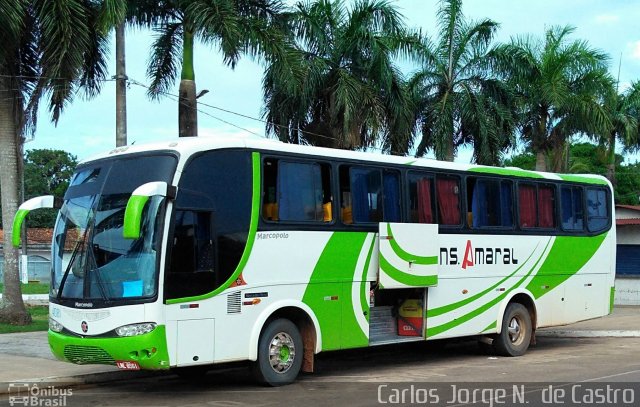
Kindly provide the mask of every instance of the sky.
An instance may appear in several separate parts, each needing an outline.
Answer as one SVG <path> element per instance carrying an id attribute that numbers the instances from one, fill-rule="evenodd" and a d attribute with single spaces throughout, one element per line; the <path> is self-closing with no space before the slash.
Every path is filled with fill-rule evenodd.
<path id="1" fill-rule="evenodd" d="M 610 55 L 609 69 L 615 78 L 620 68 L 620 85 L 623 90 L 632 80 L 640 80 L 640 0 L 466 0 L 463 4 L 464 15 L 471 20 L 490 18 L 501 24 L 495 40 L 506 43 L 512 36 L 529 35 L 540 38 L 546 28 L 556 25 L 571 25 L 577 29 L 571 38 L 586 40 L 592 46 Z M 66 150 L 81 159 L 115 148 L 115 82 L 105 82 L 100 95 L 87 101 L 80 94 L 65 109 L 56 127 L 50 121 L 45 102 L 41 104 L 38 125 L 34 138 L 26 144 L 25 149 L 48 148 Z M 154 36 L 152 31 L 129 29 L 126 34 L 126 61 L 128 78 L 142 85 L 131 84 L 127 92 L 128 144 L 177 139 L 178 129 L 177 103 L 167 98 L 152 102 L 147 96 L 143 85 L 150 82 L 145 73 Z M 248 58 L 242 59 L 233 70 L 222 63 L 222 58 L 217 49 L 199 44 L 195 51 L 195 67 L 197 91 L 210 90 L 199 101 L 208 105 L 254 118 L 261 118 L 262 98 L 261 82 L 264 67 Z M 265 135 L 264 123 L 201 105 L 198 117 L 199 135 L 203 137 L 226 135 L 256 137 Z M 409 27 L 418 28 L 433 38 L 436 34 L 436 14 L 439 3 L 435 0 L 391 0 L 399 9 Z M 115 47 L 112 36 L 111 50 L 108 64 L 110 77 L 115 74 Z M 456 161 L 469 163 L 471 156 L 470 149 L 460 149 Z M 637 161 L 638 155 L 627 157 L 627 161 Z M 178 94 L 177 80 L 171 94 Z M 407 65 L 407 75 L 415 69 Z"/>

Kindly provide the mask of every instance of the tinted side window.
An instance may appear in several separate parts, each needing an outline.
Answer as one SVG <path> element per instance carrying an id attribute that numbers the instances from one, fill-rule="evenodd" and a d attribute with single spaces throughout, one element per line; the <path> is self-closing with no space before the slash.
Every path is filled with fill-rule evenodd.
<path id="1" fill-rule="evenodd" d="M 606 190 L 599 188 L 587 188 L 587 205 L 588 227 L 589 231 L 594 232 L 602 231 L 608 226 L 609 218 L 609 212 L 607 202 L 607 195 Z"/>
<path id="2" fill-rule="evenodd" d="M 461 223 L 460 178 L 453 176 L 438 175 L 436 179 L 436 192 L 438 221 L 440 225 L 460 225 Z"/>
<path id="3" fill-rule="evenodd" d="M 215 265 L 212 226 L 212 213 L 202 211 L 176 210 L 175 215 L 175 221 L 173 243 L 171 254 L 170 270 L 173 275 L 166 287 L 167 298 L 171 298 L 198 295 L 215 290 Z"/>
<path id="4" fill-rule="evenodd" d="M 246 244 L 251 216 L 252 194 L 252 176 L 251 153 L 244 151 L 221 151 L 202 152 L 186 165 L 179 183 L 173 217 L 173 234 L 170 238 L 170 250 L 165 285 L 166 298 L 170 299 L 209 293 L 227 281 L 238 265 Z"/>
<path id="5" fill-rule="evenodd" d="M 272 221 L 304 221 L 327 222 L 332 221 L 332 203 L 330 173 L 330 165 L 305 162 L 294 162 L 285 160 L 267 159 L 264 164 L 263 202 L 262 211 L 264 219 Z"/>
<path id="6" fill-rule="evenodd" d="M 347 224 L 356 223 L 372 223 L 384 221 L 393 222 L 398 222 L 401 218 L 400 189 L 400 175 L 397 171 L 387 170 L 383 171 L 376 168 L 340 166 L 340 175 L 341 215 L 342 222 Z"/>
<path id="7" fill-rule="evenodd" d="M 433 176 L 411 172 L 408 174 L 409 196 L 409 222 L 414 223 L 436 223 L 435 217 L 434 190 L 435 185 Z"/>
<path id="8" fill-rule="evenodd" d="M 529 228 L 555 228 L 556 223 L 554 214 L 555 202 L 555 188 L 551 185 L 544 185 L 524 183 L 519 183 L 518 188 L 519 226 L 524 229 Z"/>
<path id="9" fill-rule="evenodd" d="M 581 187 L 575 187 L 563 186 L 561 189 L 561 211 L 562 229 L 569 231 L 580 231 L 584 230 L 583 192 Z"/>
<path id="10" fill-rule="evenodd" d="M 482 178 L 468 177 L 467 182 L 468 203 L 471 202 L 468 215 L 468 223 L 470 227 L 475 228 L 498 227 L 513 227 L 513 213 L 512 182 L 507 180 L 499 180 Z"/>

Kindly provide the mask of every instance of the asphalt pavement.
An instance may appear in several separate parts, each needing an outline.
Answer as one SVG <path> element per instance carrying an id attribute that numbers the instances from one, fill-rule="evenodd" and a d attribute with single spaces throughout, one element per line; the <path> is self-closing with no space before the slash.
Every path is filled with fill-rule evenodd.
<path id="1" fill-rule="evenodd" d="M 48 345 L 46 332 L 32 332 L 28 333 L 0 334 L 0 394 L 6 393 L 9 383 L 31 383 L 38 382 L 49 383 L 56 382 L 68 384 L 91 384 L 140 378 L 142 376 L 154 374 L 153 372 L 142 372 L 120 371 L 115 366 L 101 365 L 76 365 L 56 360 L 51 353 Z M 537 336 L 562 338 L 573 337 L 579 338 L 592 337 L 640 337 L 640 307 L 634 306 L 617 306 L 611 315 L 604 317 L 560 327 L 544 328 L 537 331 Z"/>

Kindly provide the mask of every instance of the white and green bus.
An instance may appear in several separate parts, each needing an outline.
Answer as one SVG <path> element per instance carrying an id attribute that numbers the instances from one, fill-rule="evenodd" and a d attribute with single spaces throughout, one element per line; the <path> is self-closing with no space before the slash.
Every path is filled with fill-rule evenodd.
<path id="1" fill-rule="evenodd" d="M 300 371 L 313 371 L 315 353 L 393 343 L 471 336 L 491 343 L 498 355 L 521 356 L 535 339 L 535 329 L 604 316 L 611 312 L 615 269 L 615 230 L 612 187 L 605 178 L 593 175 L 563 175 L 285 144 L 271 140 L 199 138 L 120 148 L 80 164 L 61 204 L 53 239 L 49 343 L 57 358 L 77 364 L 112 364 L 124 369 L 160 369 L 200 367 L 248 359 L 261 380 L 273 386 L 293 382 Z M 55 206 L 52 196 L 30 199 L 21 206 L 13 226 L 16 231 L 30 209 Z"/>

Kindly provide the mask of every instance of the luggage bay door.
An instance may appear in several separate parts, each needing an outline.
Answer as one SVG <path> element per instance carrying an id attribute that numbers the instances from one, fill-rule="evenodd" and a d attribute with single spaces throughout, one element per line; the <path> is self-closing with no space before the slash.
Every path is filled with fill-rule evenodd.
<path id="1" fill-rule="evenodd" d="M 438 278 L 438 261 L 439 249 L 438 224 L 392 223 L 381 222 L 379 226 L 379 281 L 381 288 L 388 289 L 394 288 L 425 287 L 437 286 Z"/>

